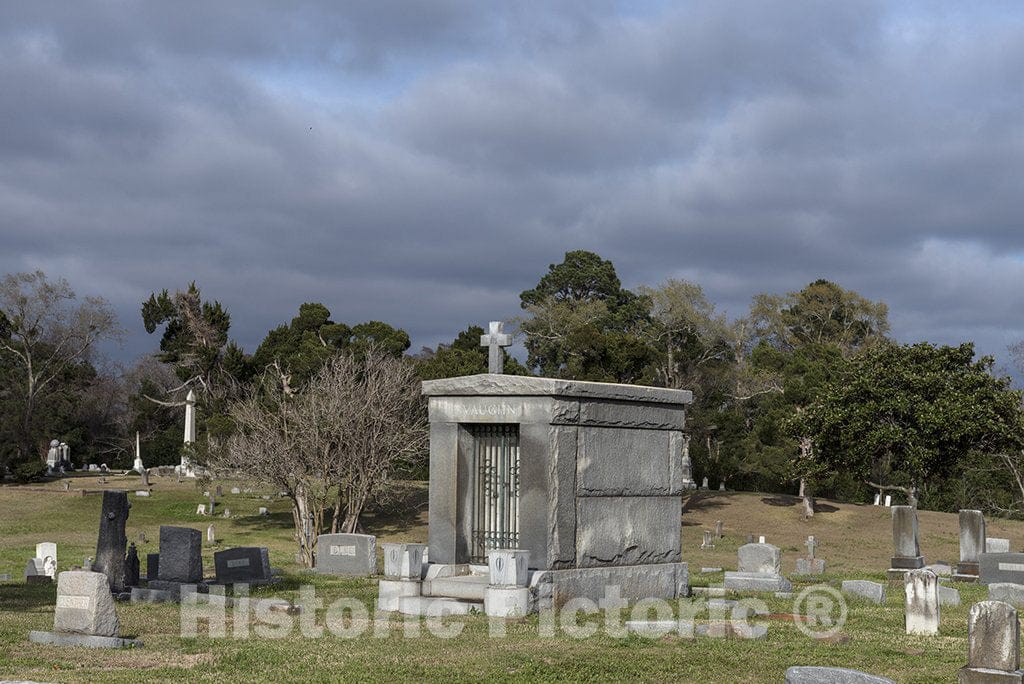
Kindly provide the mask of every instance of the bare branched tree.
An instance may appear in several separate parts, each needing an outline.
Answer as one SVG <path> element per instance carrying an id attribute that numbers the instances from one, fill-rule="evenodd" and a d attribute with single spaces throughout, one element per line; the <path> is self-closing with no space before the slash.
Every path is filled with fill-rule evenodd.
<path id="1" fill-rule="evenodd" d="M 310 424 L 309 405 L 315 403 L 310 396 L 290 397 L 268 383 L 249 396 L 234 403 L 229 411 L 237 431 L 228 441 L 227 448 L 211 454 L 211 467 L 240 472 L 256 481 L 286 492 L 292 503 L 293 520 L 302 561 L 312 567 L 316 532 L 321 527 L 325 509 L 333 498 L 330 491 L 334 476 L 335 459 L 328 448 L 312 448 L 318 446 L 316 435 L 321 434 L 318 426 Z"/>
<path id="2" fill-rule="evenodd" d="M 71 366 L 89 360 L 99 342 L 117 337 L 121 334 L 115 314 L 107 302 L 100 298 L 87 297 L 77 303 L 75 293 L 63 278 L 51 282 L 41 270 L 30 273 L 7 274 L 0 282 L 0 353 L 7 355 L 18 371 L 22 409 L 19 446 L 20 458 L 25 461 L 39 455 L 32 428 L 33 415 L 41 400 L 56 387 L 56 380 Z"/>
<path id="3" fill-rule="evenodd" d="M 422 455 L 426 441 L 425 418 L 419 393 L 419 383 L 411 363 L 371 348 L 363 354 L 342 353 L 329 360 L 299 392 L 282 384 L 280 374 L 269 368 L 258 390 L 231 406 L 230 416 L 237 428 L 222 454 L 210 454 L 212 467 L 234 470 L 284 491 L 291 500 L 300 554 L 308 567 L 313 564 L 317 533 L 323 529 L 327 507 L 335 503 L 331 531 L 358 529 L 360 515 L 371 500 L 385 498 L 395 468 Z"/>
<path id="4" fill-rule="evenodd" d="M 332 531 L 352 532 L 358 529 L 361 514 L 371 500 L 383 503 L 392 491 L 389 486 L 394 472 L 398 467 L 411 464 L 423 455 L 427 441 L 427 431 L 419 384 L 413 364 L 375 349 L 369 351 L 355 368 L 342 368 L 326 377 L 331 383 L 329 393 L 350 402 L 345 413 L 349 423 L 346 428 L 347 438 L 341 446 L 338 468 L 338 500 L 332 523 Z"/>

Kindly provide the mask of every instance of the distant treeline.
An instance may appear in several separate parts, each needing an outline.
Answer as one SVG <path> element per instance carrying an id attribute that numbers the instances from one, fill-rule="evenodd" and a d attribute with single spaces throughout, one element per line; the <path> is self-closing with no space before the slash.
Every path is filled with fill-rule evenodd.
<path id="1" fill-rule="evenodd" d="M 1024 468 L 1021 394 L 993 372 L 992 358 L 976 358 L 970 340 L 954 348 L 923 343 L 899 345 L 889 339 L 888 307 L 827 280 L 817 280 L 797 292 L 755 295 L 746 316 L 730 320 L 716 310 L 699 284 L 678 279 L 630 290 L 623 288 L 612 263 L 591 252 L 573 251 L 520 294 L 522 315 L 512 322 L 528 352 L 525 365 L 508 356 L 504 372 L 596 381 L 634 383 L 693 390 L 694 400 L 687 423 L 695 480 L 707 477 L 713 486 L 803 495 L 810 514 L 814 495 L 863 502 L 882 490 L 933 509 L 981 508 L 994 514 L 1017 515 L 1024 509 Z M 181 402 L 190 387 L 199 395 L 200 443 L 219 444 L 234 431 L 229 408 L 270 376 L 287 393 L 299 394 L 326 362 L 341 353 L 357 359 L 371 349 L 406 360 L 423 380 L 487 372 L 487 350 L 479 345 L 483 327 L 471 325 L 445 344 L 411 353 L 407 332 L 380 320 L 349 325 L 333 321 L 326 304 L 303 303 L 292 320 L 271 330 L 251 355 L 229 339 L 230 315 L 218 301 L 206 300 L 194 282 L 178 292 L 156 291 L 140 308 L 147 332 L 160 334 L 159 349 L 124 369 L 99 360 L 95 343 L 119 334 L 119 324 L 104 299 L 76 299 L 67 283 L 38 273 L 6 275 L 0 291 L 0 465 L 10 477 L 39 477 L 50 438 L 69 443 L 74 464 L 105 462 L 112 467 L 130 467 L 136 431 L 141 434 L 148 466 L 178 463 L 181 453 Z M 1011 349 L 1019 363 L 1022 347 Z"/>

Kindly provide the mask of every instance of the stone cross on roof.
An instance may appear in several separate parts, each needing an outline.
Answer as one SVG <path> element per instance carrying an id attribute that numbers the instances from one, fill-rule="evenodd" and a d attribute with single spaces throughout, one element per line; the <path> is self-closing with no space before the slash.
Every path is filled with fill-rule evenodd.
<path id="1" fill-rule="evenodd" d="M 489 333 L 481 336 L 481 346 L 488 347 L 488 372 L 491 374 L 499 374 L 503 373 L 504 361 L 504 355 L 503 348 L 512 345 L 512 336 L 508 334 L 503 333 L 503 322 L 497 321 L 493 321 L 489 323 Z"/>
<path id="2" fill-rule="evenodd" d="M 818 545 L 818 543 L 813 535 L 807 538 L 805 545 L 808 550 L 808 558 L 813 559 L 815 558 L 815 550 Z"/>

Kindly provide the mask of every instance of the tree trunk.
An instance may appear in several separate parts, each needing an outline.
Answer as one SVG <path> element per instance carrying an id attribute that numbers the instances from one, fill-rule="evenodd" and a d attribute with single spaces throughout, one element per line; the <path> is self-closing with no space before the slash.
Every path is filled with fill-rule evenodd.
<path id="1" fill-rule="evenodd" d="M 339 485 L 338 490 L 338 494 L 332 518 L 331 531 L 332 534 L 338 534 L 341 530 L 343 505 L 343 487 Z"/>
<path id="2" fill-rule="evenodd" d="M 803 508 L 803 517 L 806 521 L 814 516 L 814 498 L 810 493 L 810 489 L 806 482 L 806 478 L 801 478 L 799 484 L 799 495 L 802 500 Z"/>
<path id="3" fill-rule="evenodd" d="M 293 516 L 295 523 L 299 547 L 300 558 L 304 566 L 308 568 L 313 567 L 316 530 L 309 523 L 311 513 L 307 496 L 300 490 L 295 493 L 293 500 Z"/>

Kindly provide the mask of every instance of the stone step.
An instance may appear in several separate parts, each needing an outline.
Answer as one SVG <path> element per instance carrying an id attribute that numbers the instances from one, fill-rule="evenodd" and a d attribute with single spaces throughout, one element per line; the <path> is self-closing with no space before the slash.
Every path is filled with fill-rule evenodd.
<path id="1" fill-rule="evenodd" d="M 414 596 L 408 596 L 399 598 L 398 605 L 398 612 L 405 615 L 419 616 L 456 615 L 467 615 L 474 611 L 484 612 L 484 602 L 469 601 L 444 597 Z"/>
<path id="2" fill-rule="evenodd" d="M 474 575 L 440 578 L 423 582 L 423 596 L 438 597 L 443 597 L 483 602 L 488 584 L 488 576 Z"/>

